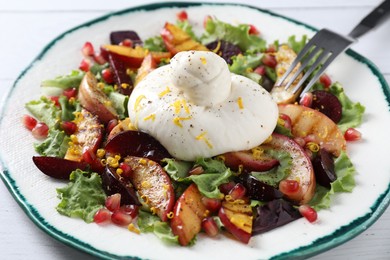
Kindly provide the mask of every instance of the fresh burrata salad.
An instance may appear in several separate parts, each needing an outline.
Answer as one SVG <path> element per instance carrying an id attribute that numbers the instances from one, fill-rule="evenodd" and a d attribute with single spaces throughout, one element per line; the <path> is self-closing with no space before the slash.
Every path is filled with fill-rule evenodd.
<path id="1" fill-rule="evenodd" d="M 355 169 L 347 154 L 347 142 L 361 140 L 361 133 L 355 129 L 362 121 L 364 107 L 348 98 L 340 84 L 324 74 L 313 88 L 301 98 L 283 87 L 274 87 L 275 82 L 283 75 L 307 40 L 291 36 L 287 42 L 266 42 L 257 27 L 247 24 L 230 24 L 210 16 L 205 17 L 203 34 L 196 35 L 185 10 L 177 14 L 177 23 L 167 22 L 153 38 L 141 39 L 135 30 L 110 32 L 110 43 L 100 43 L 99 50 L 90 42 L 81 47 L 80 64 L 75 64 L 75 70 L 66 75 L 43 81 L 41 85 L 43 96 L 26 104 L 27 113 L 22 122 L 37 140 L 34 146 L 37 153 L 32 159 L 39 170 L 52 178 L 69 180 L 67 185 L 59 181 L 57 211 L 64 216 L 83 219 L 87 223 L 112 223 L 126 228 L 136 234 L 152 232 L 163 241 L 184 246 L 193 245 L 201 231 L 211 237 L 226 235 L 247 244 L 253 236 L 272 230 L 302 217 L 316 225 L 318 211 L 329 207 L 336 192 L 351 192 L 355 186 L 354 177 Z"/>

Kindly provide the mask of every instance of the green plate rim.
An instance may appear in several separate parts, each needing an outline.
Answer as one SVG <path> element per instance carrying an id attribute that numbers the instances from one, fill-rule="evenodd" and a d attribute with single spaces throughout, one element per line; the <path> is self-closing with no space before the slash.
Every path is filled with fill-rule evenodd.
<path id="1" fill-rule="evenodd" d="M 371 212 L 363 216 L 356 219 L 347 225 L 341 227 L 333 233 L 313 241 L 310 245 L 299 247 L 293 250 L 276 255 L 271 259 L 302 259 L 310 257 L 326 251 L 350 240 L 363 232 L 377 220 L 384 212 L 390 203 L 390 183 L 385 191 L 370 208 Z M 256 10 L 288 21 L 307 28 L 313 31 L 319 30 L 309 25 L 288 17 L 273 12 L 268 10 L 241 3 L 223 3 L 201 2 L 164 2 L 162 3 L 155 3 L 137 6 L 110 13 L 77 26 L 59 35 L 46 45 L 38 55 L 21 73 L 17 78 L 7 96 L 1 110 L 0 119 L 0 128 L 4 115 L 4 111 L 8 104 L 8 100 L 21 78 L 33 67 L 35 63 L 41 60 L 49 49 L 68 34 L 80 29 L 86 27 L 102 22 L 112 17 L 126 14 L 138 11 L 151 11 L 166 8 L 185 8 L 205 5 L 210 6 L 240 6 Z M 7 168 L 4 160 L 0 158 L 2 169 L 0 176 L 8 189 L 14 198 L 24 211 L 35 224 L 49 235 L 65 244 L 97 257 L 108 259 L 140 259 L 142 258 L 131 256 L 122 256 L 109 253 L 98 249 L 82 241 L 60 231 L 56 228 L 48 223 L 39 213 L 26 199 L 19 189 Z M 366 65 L 378 79 L 380 83 L 390 109 L 390 89 L 385 79 L 378 69 L 371 61 L 349 48 L 346 53 L 356 60 Z"/>

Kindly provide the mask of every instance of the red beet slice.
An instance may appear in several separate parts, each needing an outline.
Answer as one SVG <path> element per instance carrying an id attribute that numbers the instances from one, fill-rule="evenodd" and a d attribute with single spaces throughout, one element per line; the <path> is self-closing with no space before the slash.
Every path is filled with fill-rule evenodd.
<path id="1" fill-rule="evenodd" d="M 313 96 L 312 105 L 311 103 L 311 108 L 315 109 L 321 112 L 327 116 L 333 121 L 337 123 L 341 120 L 342 114 L 342 106 L 338 98 L 330 92 L 322 90 L 316 90 L 312 92 Z"/>
<path id="2" fill-rule="evenodd" d="M 69 179 L 71 172 L 77 169 L 86 170 L 88 166 L 88 164 L 84 162 L 78 162 L 60 158 L 55 157 L 41 156 L 33 156 L 33 161 L 37 168 L 45 174 L 51 177 L 58 179 Z"/>

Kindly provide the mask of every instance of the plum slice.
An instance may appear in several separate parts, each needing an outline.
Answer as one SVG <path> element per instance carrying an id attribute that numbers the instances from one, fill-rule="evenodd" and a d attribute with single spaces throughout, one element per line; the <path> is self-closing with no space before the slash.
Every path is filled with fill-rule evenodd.
<path id="1" fill-rule="evenodd" d="M 120 154 L 122 158 L 129 156 L 134 156 L 147 158 L 159 162 L 165 158 L 170 158 L 172 157 L 168 152 L 158 141 L 148 134 L 143 132 L 129 130 L 120 133 L 116 135 L 106 143 L 105 149 L 107 153 L 116 154 Z"/>
<path id="2" fill-rule="evenodd" d="M 252 235 L 256 235 L 261 234 L 276 228 L 282 226 L 302 217 L 298 210 L 293 205 L 286 201 L 282 199 L 279 199 L 268 202 L 268 203 L 257 208 L 257 214 L 253 221 L 253 228 Z"/>
<path id="3" fill-rule="evenodd" d="M 207 44 L 206 47 L 212 51 L 220 55 L 228 64 L 232 64 L 232 57 L 242 53 L 241 49 L 236 45 L 232 43 L 222 40 L 217 40 Z"/>
<path id="4" fill-rule="evenodd" d="M 315 109 L 319 111 L 329 117 L 333 122 L 337 123 L 341 120 L 342 114 L 342 106 L 338 98 L 330 92 L 322 90 L 316 90 L 312 92 L 313 98 L 311 106 L 311 108 Z"/>
<path id="5" fill-rule="evenodd" d="M 49 176 L 58 179 L 65 179 L 69 180 L 69 175 L 70 177 L 71 172 L 77 169 L 85 170 L 88 168 L 88 164 L 84 162 L 73 161 L 65 159 L 55 157 L 41 156 L 33 156 L 32 159 L 34 163 L 40 171 Z"/>
<path id="6" fill-rule="evenodd" d="M 333 155 L 325 150 L 326 149 L 320 149 L 316 156 L 312 161 L 316 178 L 316 181 L 321 185 L 330 188 L 330 184 L 336 180 L 337 178 L 334 167 L 334 162 Z"/>
<path id="7" fill-rule="evenodd" d="M 236 152 L 231 152 L 223 154 L 224 161 L 225 165 L 232 169 L 232 170 L 237 171 L 242 166 L 244 171 L 248 172 L 255 171 L 266 171 L 271 169 L 279 164 L 278 160 L 264 154 L 257 158 L 254 157 L 251 151 L 240 151 Z"/>

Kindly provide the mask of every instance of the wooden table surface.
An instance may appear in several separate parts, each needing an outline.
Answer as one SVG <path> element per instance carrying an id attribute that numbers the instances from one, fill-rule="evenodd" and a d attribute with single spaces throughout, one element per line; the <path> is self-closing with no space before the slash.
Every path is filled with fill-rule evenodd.
<path id="1" fill-rule="evenodd" d="M 0 102 L 4 101 L 6 94 L 19 74 L 35 57 L 46 44 L 59 34 L 77 25 L 110 12 L 138 5 L 157 1 L 132 1 L 118 0 L 114 1 L 100 0 L 69 0 L 60 2 L 47 0 L 16 0 L 10 1 L 0 0 Z M 92 257 L 65 245 L 54 239 L 35 226 L 15 201 L 3 183 L 0 183 L 0 259 L 94 259 Z M 245 3 L 268 9 L 312 25 L 318 28 L 326 27 L 347 34 L 361 18 L 380 2 L 380 0 L 357 0 L 353 1 L 321 0 L 314 1 L 310 0 L 248 1 L 225 1 L 220 2 L 238 2 Z M 357 237 L 338 247 L 316 256 L 312 259 L 344 259 L 348 258 L 359 259 L 390 259 L 390 211 L 388 208 L 377 222 Z M 375 63 L 390 83 L 390 20 L 386 24 L 362 38 L 352 48 Z"/>

